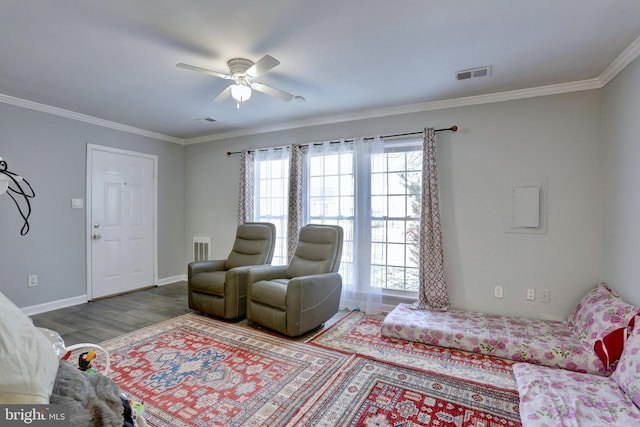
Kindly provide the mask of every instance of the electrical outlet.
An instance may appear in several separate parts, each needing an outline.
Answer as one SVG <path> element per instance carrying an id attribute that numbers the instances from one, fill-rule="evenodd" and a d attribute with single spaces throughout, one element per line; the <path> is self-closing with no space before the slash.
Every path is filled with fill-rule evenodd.
<path id="1" fill-rule="evenodd" d="M 37 275 L 29 275 L 28 278 L 28 287 L 34 287 L 38 285 L 38 280 Z"/>
<path id="2" fill-rule="evenodd" d="M 531 288 L 528 288 L 526 294 L 526 300 L 533 301 L 535 300 L 535 289 Z"/>
<path id="3" fill-rule="evenodd" d="M 494 289 L 494 298 L 503 298 L 503 287 L 501 286 L 495 286 Z"/>
<path id="4" fill-rule="evenodd" d="M 550 301 L 550 290 L 546 289 L 542 289 L 541 291 L 540 289 L 540 302 L 543 303 L 549 303 Z"/>

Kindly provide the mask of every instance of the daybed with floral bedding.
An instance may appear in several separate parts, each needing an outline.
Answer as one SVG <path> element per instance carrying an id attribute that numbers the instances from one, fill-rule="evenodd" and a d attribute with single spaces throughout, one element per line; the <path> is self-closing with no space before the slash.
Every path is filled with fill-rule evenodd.
<path id="1" fill-rule="evenodd" d="M 640 426 L 640 328 L 635 328 L 626 343 L 616 368 L 612 375 L 607 377 L 569 371 L 525 363 L 517 363 L 512 366 L 517 381 L 520 398 L 520 413 L 523 427 L 589 427 L 618 426 L 623 427 Z M 634 323 L 640 322 L 639 316 Z"/>
<path id="2" fill-rule="evenodd" d="M 557 322 L 454 310 L 443 312 L 434 312 L 412 309 L 409 304 L 400 304 L 385 317 L 381 331 L 383 336 L 491 355 L 503 358 L 601 375 L 610 374 L 620 356 L 627 331 L 639 309 L 626 303 L 604 283 L 600 283 L 596 288 L 589 292 L 575 309 L 567 321 Z"/>
<path id="3" fill-rule="evenodd" d="M 519 361 L 513 367 L 520 398 L 520 413 L 523 427 L 623 427 L 640 426 L 640 324 L 639 309 L 624 302 L 621 297 L 604 283 L 600 283 L 584 297 L 565 322 L 549 322 L 494 315 L 456 311 L 444 312 L 428 312 L 410 309 L 408 305 L 399 306 L 389 314 L 383 323 L 382 335 L 488 354 Z"/>

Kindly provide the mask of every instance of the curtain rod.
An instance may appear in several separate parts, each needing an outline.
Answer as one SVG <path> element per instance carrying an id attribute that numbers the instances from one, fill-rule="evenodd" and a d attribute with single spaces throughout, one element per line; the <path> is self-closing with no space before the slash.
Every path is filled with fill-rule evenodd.
<path id="1" fill-rule="evenodd" d="M 424 131 L 416 131 L 418 132 L 413 132 L 397 134 L 386 135 L 382 135 L 381 138 L 390 138 L 395 137 L 415 135 L 422 134 Z M 457 125 L 454 125 L 449 128 L 435 129 L 435 132 L 443 132 L 447 131 L 456 132 L 458 129 Z M 241 152 L 233 152 L 229 151 L 225 154 L 230 155 L 234 155 L 241 154 Z M 314 143 L 308 143 L 306 144 L 298 144 L 301 146 L 308 146 Z M 364 140 L 371 140 L 375 137 L 365 137 Z M 351 142 L 354 140 L 352 139 L 347 140 L 347 142 Z M 254 152 L 257 150 L 249 150 L 249 152 Z M 258 148 L 257 151 L 261 151 Z"/>

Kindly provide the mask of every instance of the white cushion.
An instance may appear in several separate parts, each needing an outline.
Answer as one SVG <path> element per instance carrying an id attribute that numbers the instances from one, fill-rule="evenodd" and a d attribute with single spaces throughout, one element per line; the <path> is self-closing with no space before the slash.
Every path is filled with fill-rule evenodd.
<path id="1" fill-rule="evenodd" d="M 59 360 L 49 340 L 36 328 L 28 317 L 4 295 L 0 291 L 0 404 L 48 404 L 57 372 Z"/>

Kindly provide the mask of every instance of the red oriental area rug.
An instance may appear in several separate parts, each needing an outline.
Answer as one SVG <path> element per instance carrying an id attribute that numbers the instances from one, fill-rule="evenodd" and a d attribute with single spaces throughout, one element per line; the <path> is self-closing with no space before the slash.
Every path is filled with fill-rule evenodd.
<path id="1" fill-rule="evenodd" d="M 376 333 L 375 319 L 358 313 L 348 315 L 345 319 L 312 340 L 314 344 L 291 340 L 245 326 L 223 322 L 194 313 L 190 313 L 105 342 L 101 344 L 111 355 L 111 370 L 109 374 L 132 399 L 144 401 L 146 422 L 154 427 L 180 426 L 366 426 L 521 427 L 518 411 L 519 400 L 512 374 L 507 375 L 508 366 L 470 357 L 414 348 L 410 343 L 405 348 L 402 343 L 382 344 L 373 338 L 377 333 L 379 341 L 379 322 Z M 381 359 L 362 355 L 367 341 Z"/>
<path id="2" fill-rule="evenodd" d="M 358 356 L 348 362 L 339 373 L 329 388 L 310 399 L 289 424 L 290 426 L 311 425 L 331 426 L 404 427 L 412 426 L 499 427 L 521 426 L 518 410 L 519 401 L 517 392 L 497 388 L 460 379 L 412 369 Z"/>
<path id="3" fill-rule="evenodd" d="M 111 354 L 111 371 L 109 375 L 133 399 L 143 401 L 145 408 L 144 416 L 150 426 L 193 426 L 282 425 L 292 417 L 306 400 L 322 389 L 349 357 L 340 353 L 277 337 L 249 328 L 222 322 L 192 313 L 107 341 L 101 345 Z"/>
<path id="4" fill-rule="evenodd" d="M 514 376 L 512 370 L 513 361 L 480 354 L 384 337 L 380 333 L 382 323 L 385 315 L 367 315 L 358 311 L 352 311 L 330 328 L 311 338 L 308 342 L 321 347 L 340 351 L 345 353 L 362 355 L 385 361 L 392 361 L 397 364 L 409 367 L 428 370 L 452 376 L 490 384 L 509 389 L 517 390 Z"/>

